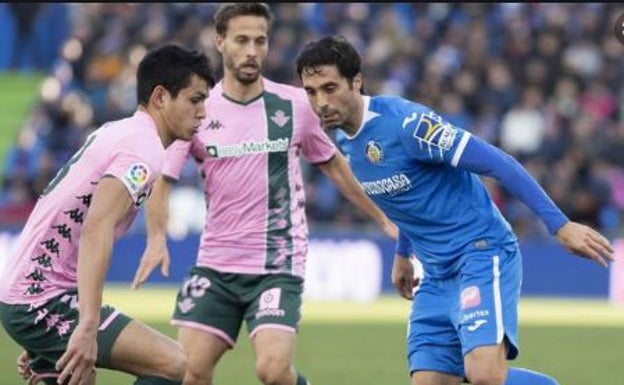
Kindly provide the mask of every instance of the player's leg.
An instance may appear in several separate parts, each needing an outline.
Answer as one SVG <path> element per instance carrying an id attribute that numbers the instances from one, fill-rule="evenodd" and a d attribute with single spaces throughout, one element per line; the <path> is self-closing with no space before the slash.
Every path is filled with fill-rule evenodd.
<path id="1" fill-rule="evenodd" d="M 252 341 L 256 357 L 256 373 L 261 382 L 266 385 L 306 385 L 305 379 L 300 380 L 301 384 L 297 382 L 298 376 L 293 363 L 296 334 L 291 331 L 268 328 L 257 331 Z"/>
<path id="2" fill-rule="evenodd" d="M 551 378 L 539 373 L 508 367 L 507 360 L 512 360 L 518 355 L 517 332 L 517 311 L 522 275 L 521 255 L 516 244 L 505 248 L 475 252 L 465 258 L 466 263 L 462 266 L 460 300 L 461 305 L 459 327 L 465 366 L 466 376 L 473 385 L 553 385 L 558 384 Z"/>
<path id="3" fill-rule="evenodd" d="M 212 385 L 213 381 L 215 367 L 220 359 L 227 350 L 231 348 L 230 344 L 226 343 L 224 339 L 210 332 L 200 330 L 195 328 L 180 326 L 178 332 L 178 340 L 183 346 L 187 357 L 187 370 L 184 379 L 183 385 Z"/>
<path id="4" fill-rule="evenodd" d="M 187 357 L 187 365 L 184 381 L 184 385 L 212 385 L 215 367 L 220 359 L 227 350 L 234 347 L 243 320 L 243 307 L 240 303 L 238 291 L 244 290 L 239 288 L 237 274 L 221 273 L 211 269 L 199 267 L 192 267 L 189 274 L 183 283 L 177 295 L 175 312 L 171 323 L 179 328 L 178 333 L 178 340 L 182 345 Z"/>
<path id="5" fill-rule="evenodd" d="M 431 371 L 419 371 L 413 373 L 411 380 L 411 385 L 457 385 L 461 384 L 461 378 L 454 375 L 443 373 Z"/>
<path id="6" fill-rule="evenodd" d="M 407 354 L 409 371 L 412 385 L 459 385 L 463 376 L 463 365 L 461 353 L 461 348 L 455 325 L 451 317 L 457 304 L 457 300 L 453 293 L 458 285 L 455 279 L 443 280 L 424 278 L 415 294 L 408 323 L 407 342 Z"/>
<path id="7" fill-rule="evenodd" d="M 99 350 L 110 349 L 110 356 L 108 362 L 105 367 L 122 371 L 137 376 L 135 384 L 150 385 L 180 384 L 184 374 L 186 363 L 186 357 L 180 344 L 174 340 L 160 333 L 148 326 L 137 321 L 132 320 L 123 328 L 114 340 L 110 348 L 106 342 L 99 344 Z M 99 336 L 98 342 L 105 339 Z M 107 333 L 104 329 L 100 334 Z M 110 341 L 110 337 L 105 340 Z"/>
<path id="8" fill-rule="evenodd" d="M 471 384 L 478 385 L 558 385 L 557 381 L 551 377 L 544 374 L 521 368 L 512 367 L 508 367 L 506 361 L 507 354 L 505 346 L 509 344 L 505 343 L 492 346 L 484 346 L 476 348 L 466 356 L 466 372 Z"/>
<path id="9" fill-rule="evenodd" d="M 245 317 L 256 356 L 256 373 L 261 382 L 266 385 L 305 385 L 309 382 L 304 376 L 296 371 L 293 363 L 294 357 L 297 326 L 301 316 L 301 309 L 303 286 L 303 280 L 299 277 L 286 274 L 274 274 L 272 275 L 249 276 L 247 285 L 255 288 L 246 298 L 249 304 L 245 312 Z"/>

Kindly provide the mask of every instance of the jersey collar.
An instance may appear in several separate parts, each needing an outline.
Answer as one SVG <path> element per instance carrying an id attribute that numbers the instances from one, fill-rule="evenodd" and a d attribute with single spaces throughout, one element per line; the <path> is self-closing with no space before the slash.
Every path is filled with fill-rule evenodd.
<path id="1" fill-rule="evenodd" d="M 381 115 L 377 113 L 369 110 L 371 97 L 368 95 L 362 95 L 363 100 L 364 104 L 363 109 L 363 114 L 362 121 L 361 125 L 353 136 L 349 136 L 349 135 L 345 133 L 345 137 L 350 140 L 355 139 L 359 134 L 367 123 L 374 118 Z"/>

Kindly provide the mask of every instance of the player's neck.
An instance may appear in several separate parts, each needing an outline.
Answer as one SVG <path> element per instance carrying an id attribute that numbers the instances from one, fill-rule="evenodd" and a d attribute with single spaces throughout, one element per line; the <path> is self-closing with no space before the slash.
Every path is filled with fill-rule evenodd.
<path id="1" fill-rule="evenodd" d="M 175 140 L 169 134 L 168 124 L 161 112 L 151 107 L 138 106 L 138 110 L 146 113 L 152 120 L 156 128 L 158 135 L 159 136 L 164 148 L 166 148 Z"/>
<path id="2" fill-rule="evenodd" d="M 364 100 L 363 96 L 358 94 L 356 102 L 354 106 L 354 110 L 351 115 L 351 119 L 344 122 L 341 128 L 346 134 L 350 137 L 354 136 L 359 130 L 362 125 L 364 113 Z"/>
<path id="3" fill-rule="evenodd" d="M 224 74 L 222 89 L 223 87 L 223 92 L 228 98 L 243 104 L 257 98 L 263 91 L 263 84 L 261 75 L 254 83 L 246 84 L 242 83 L 233 76 L 227 69 Z"/>

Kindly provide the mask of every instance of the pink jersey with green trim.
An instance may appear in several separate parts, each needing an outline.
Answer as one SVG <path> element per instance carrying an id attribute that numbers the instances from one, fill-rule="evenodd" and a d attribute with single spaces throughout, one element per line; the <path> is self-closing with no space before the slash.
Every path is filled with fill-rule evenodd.
<path id="1" fill-rule="evenodd" d="M 331 160 L 336 150 L 334 145 L 323 131 L 316 116 L 309 105 L 303 89 L 263 79 L 264 93 L 246 104 L 235 102 L 223 94 L 222 83 L 217 84 L 206 101 L 206 120 L 190 142 L 176 142 L 168 149 L 163 174 L 177 180 L 189 154 L 195 158 L 202 174 L 207 203 L 206 219 L 198 254 L 197 265 L 209 267 L 224 272 L 254 274 L 286 273 L 303 276 L 307 251 L 308 233 L 305 215 L 305 198 L 300 162 L 300 153 L 311 163 L 322 163 Z"/>
<path id="2" fill-rule="evenodd" d="M 78 247 L 82 225 L 87 214 L 93 193 L 100 179 L 106 175 L 113 176 L 124 184 L 135 205 L 115 230 L 116 239 L 122 235 L 134 220 L 139 206 L 148 196 L 156 176 L 160 173 L 164 161 L 165 151 L 153 121 L 147 113 L 138 111 L 131 117 L 106 124 L 88 137 L 84 145 L 66 164 L 46 188 L 37 203 L 18 239 L 1 277 L 0 301 L 9 304 L 40 304 L 69 289 L 77 288 L 77 267 Z"/>

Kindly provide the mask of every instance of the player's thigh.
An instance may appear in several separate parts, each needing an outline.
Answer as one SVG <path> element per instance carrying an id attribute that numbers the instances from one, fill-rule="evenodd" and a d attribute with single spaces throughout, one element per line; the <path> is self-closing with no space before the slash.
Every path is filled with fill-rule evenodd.
<path id="1" fill-rule="evenodd" d="M 461 270 L 459 321 L 459 333 L 462 345 L 462 353 L 466 355 L 475 348 L 483 346 L 492 346 L 501 344 L 506 340 L 509 344 L 508 359 L 514 359 L 518 353 L 517 334 L 517 307 L 519 298 L 522 275 L 522 270 L 520 253 L 516 246 L 484 250 L 472 253 L 466 258 Z"/>
<path id="2" fill-rule="evenodd" d="M 260 331 L 269 329 L 288 332 L 292 334 L 296 333 L 301 316 L 301 311 L 303 287 L 303 278 L 287 274 L 271 274 L 253 277 L 247 284 L 254 289 L 246 295 L 244 299 L 247 304 L 245 311 L 245 318 L 250 338 L 254 339 Z"/>
<path id="3" fill-rule="evenodd" d="M 187 357 L 187 370 L 195 372 L 212 372 L 224 353 L 230 349 L 230 345 L 220 337 L 212 333 L 207 333 L 199 329 L 182 326 L 178 328 L 178 340 L 184 349 Z"/>
<path id="4" fill-rule="evenodd" d="M 137 321 L 133 320 L 120 332 L 113 345 L 110 360 L 112 368 L 137 376 L 154 376 L 175 379 L 182 379 L 186 364 L 186 358 L 182 346 L 176 341 L 146 325 Z"/>
<path id="5" fill-rule="evenodd" d="M 242 323 L 245 306 L 241 298 L 246 289 L 240 285 L 241 275 L 237 274 L 222 273 L 208 268 L 193 266 L 185 279 L 177 295 L 174 313 L 171 323 L 176 326 L 212 334 L 220 338 L 231 348 L 235 345 Z"/>
<path id="6" fill-rule="evenodd" d="M 420 378 L 419 372 L 433 372 L 445 374 L 452 376 L 463 377 L 463 358 L 455 321 L 457 305 L 458 280 L 454 279 L 441 280 L 426 278 L 421 283 L 415 294 L 408 324 L 407 343 L 407 357 L 410 376 Z M 425 380 L 432 375 L 423 374 Z"/>
<path id="7" fill-rule="evenodd" d="M 256 355 L 256 368 L 259 373 L 279 373 L 289 369 L 292 365 L 297 328 L 301 317 L 301 310 L 303 286 L 303 278 L 288 274 L 273 274 L 249 277 L 248 285 L 255 288 L 245 299 L 248 304 L 245 313 L 245 317 L 248 330 Z"/>
<path id="8" fill-rule="evenodd" d="M 413 373 L 411 380 L 411 385 L 458 385 L 462 383 L 462 378 L 454 375 L 443 373 L 431 371 L 419 371 Z"/>

